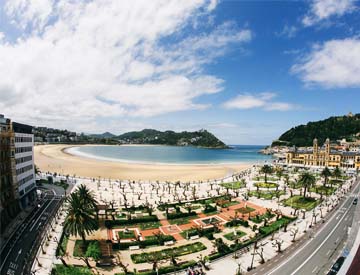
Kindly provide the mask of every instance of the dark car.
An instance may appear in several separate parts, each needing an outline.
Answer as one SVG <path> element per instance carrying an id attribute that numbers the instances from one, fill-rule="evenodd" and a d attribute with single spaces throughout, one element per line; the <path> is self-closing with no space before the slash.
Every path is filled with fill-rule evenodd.
<path id="1" fill-rule="evenodd" d="M 335 263 L 331 268 L 327 275 L 333 275 L 337 274 L 341 267 L 345 259 L 346 258 L 342 256 L 340 257 L 339 257 Z"/>
<path id="2" fill-rule="evenodd" d="M 358 199 L 359 198 L 355 198 L 353 202 L 353 205 L 357 205 Z"/>

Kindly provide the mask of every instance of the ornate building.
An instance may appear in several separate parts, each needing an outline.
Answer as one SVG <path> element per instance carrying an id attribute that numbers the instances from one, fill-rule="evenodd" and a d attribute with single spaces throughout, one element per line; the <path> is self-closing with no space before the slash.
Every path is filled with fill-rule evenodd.
<path id="1" fill-rule="evenodd" d="M 337 167 L 346 168 L 360 168 L 360 152 L 347 152 L 332 150 L 330 146 L 330 140 L 327 138 L 324 145 L 321 149 L 318 145 L 318 140 L 315 138 L 313 142 L 313 148 L 310 150 L 299 150 L 295 148 L 286 153 L 286 164 L 293 164 L 301 166 Z"/>

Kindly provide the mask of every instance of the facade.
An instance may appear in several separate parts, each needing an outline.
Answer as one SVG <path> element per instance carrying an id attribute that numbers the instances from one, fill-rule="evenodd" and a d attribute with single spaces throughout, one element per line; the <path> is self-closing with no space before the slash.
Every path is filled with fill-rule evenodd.
<path id="1" fill-rule="evenodd" d="M 31 126 L 13 122 L 2 115 L 0 115 L 0 159 L 1 157 L 0 166 L 1 192 L 0 193 L 1 200 L 0 204 L 1 218 L 1 225 L 4 226 L 19 213 L 20 209 L 28 206 L 36 197 L 34 162 L 33 149 L 34 139 Z"/>
<path id="2" fill-rule="evenodd" d="M 313 144 L 313 148 L 309 150 L 299 150 L 295 148 L 286 153 L 286 164 L 293 164 L 301 166 L 309 166 L 330 167 L 334 167 L 349 168 L 360 169 L 360 152 L 354 152 L 332 150 L 330 145 L 330 141 L 328 138 L 325 142 L 324 146 L 321 149 L 318 145 L 317 139 L 314 139 Z"/>
<path id="3" fill-rule="evenodd" d="M 12 128 L 12 124 L 10 120 L 5 118 L 0 114 L 0 217 L 1 233 L 5 229 L 7 224 L 20 212 L 19 197 L 18 187 L 17 182 L 16 175 L 15 152 L 15 147 L 14 142 L 15 134 Z"/>

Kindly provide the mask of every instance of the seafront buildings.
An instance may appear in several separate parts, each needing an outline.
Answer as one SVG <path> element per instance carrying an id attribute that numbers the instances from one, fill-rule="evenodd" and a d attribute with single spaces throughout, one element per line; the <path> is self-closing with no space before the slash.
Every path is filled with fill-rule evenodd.
<path id="1" fill-rule="evenodd" d="M 295 147 L 286 153 L 286 164 L 292 164 L 302 166 L 308 166 L 331 167 L 352 168 L 356 169 L 360 168 L 360 151 L 340 151 L 332 149 L 330 144 L 330 140 L 327 138 L 323 147 L 319 147 L 316 137 L 313 141 L 313 148 L 309 150 L 300 150 Z"/>
<path id="2" fill-rule="evenodd" d="M 26 208 L 35 198 L 35 174 L 34 167 L 33 144 L 34 140 L 31 126 L 14 122 L 0 114 L 0 162 L 1 196 L 0 203 L 1 229 L 3 230 L 6 226 L 19 212 L 21 208 Z"/>

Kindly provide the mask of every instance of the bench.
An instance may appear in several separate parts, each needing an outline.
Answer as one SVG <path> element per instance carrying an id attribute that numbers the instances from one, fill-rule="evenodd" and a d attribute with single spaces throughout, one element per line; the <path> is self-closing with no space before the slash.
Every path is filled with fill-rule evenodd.
<path id="1" fill-rule="evenodd" d="M 194 235 L 196 236 L 192 236 L 191 235 L 190 240 L 195 240 L 200 238 L 199 235 Z"/>
<path id="2" fill-rule="evenodd" d="M 170 246 L 174 244 L 174 241 L 167 241 L 165 242 L 164 243 L 165 246 Z"/>
<path id="3" fill-rule="evenodd" d="M 129 250 L 138 250 L 141 248 L 138 246 L 129 246 Z"/>

